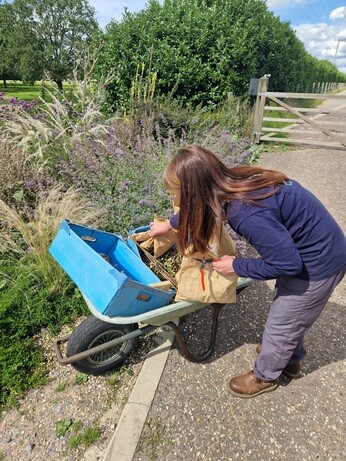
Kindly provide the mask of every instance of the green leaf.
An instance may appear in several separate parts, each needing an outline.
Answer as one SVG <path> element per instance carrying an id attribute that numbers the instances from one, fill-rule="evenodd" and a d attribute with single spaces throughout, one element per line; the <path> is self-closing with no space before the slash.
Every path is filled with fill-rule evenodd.
<path id="1" fill-rule="evenodd" d="M 17 191 L 13 194 L 13 198 L 14 198 L 16 202 L 21 202 L 23 200 L 24 196 L 24 191 L 25 190 L 21 189 Z"/>

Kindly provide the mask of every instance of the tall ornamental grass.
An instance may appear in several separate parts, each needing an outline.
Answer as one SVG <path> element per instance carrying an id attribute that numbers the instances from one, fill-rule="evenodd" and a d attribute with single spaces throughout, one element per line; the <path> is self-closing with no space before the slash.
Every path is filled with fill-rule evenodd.
<path id="1" fill-rule="evenodd" d="M 45 195 L 38 197 L 35 208 L 25 208 L 20 212 L 0 199 L 0 220 L 2 224 L 0 236 L 0 254 L 11 254 L 20 258 L 30 254 L 30 263 L 32 271 L 39 274 L 47 283 L 61 280 L 61 271 L 58 265 L 53 261 L 48 252 L 49 245 L 56 234 L 61 221 L 65 218 L 72 218 L 81 224 L 98 225 L 103 212 L 97 208 L 88 200 L 84 198 L 81 191 L 72 187 L 66 191 L 60 186 L 55 186 Z"/>
<path id="2" fill-rule="evenodd" d="M 26 104 L 14 101 L 11 106 L 16 106 L 16 110 L 7 111 L 0 120 L 2 136 L 6 136 L 13 146 L 21 146 L 26 153 L 28 157 L 36 157 L 54 162 L 58 156 L 68 157 L 71 146 L 86 136 L 92 136 L 97 139 L 103 134 L 107 132 L 104 116 L 101 112 L 103 97 L 103 85 L 95 86 L 89 81 L 80 82 L 75 74 L 73 79 L 69 84 L 69 90 L 63 95 L 58 92 L 53 82 L 47 80 L 45 85 L 45 100 L 41 96 L 34 109 Z"/>

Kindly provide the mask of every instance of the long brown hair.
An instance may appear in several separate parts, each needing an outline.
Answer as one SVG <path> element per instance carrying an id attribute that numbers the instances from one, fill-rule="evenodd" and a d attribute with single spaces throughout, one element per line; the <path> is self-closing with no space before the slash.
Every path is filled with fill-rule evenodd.
<path id="1" fill-rule="evenodd" d="M 209 150 L 198 145 L 189 145 L 180 149 L 170 162 L 166 170 L 164 182 L 166 189 L 175 195 L 179 195 L 179 204 L 180 208 L 179 219 L 178 246 L 179 250 L 184 253 L 189 249 L 191 254 L 197 251 L 204 253 L 208 250 L 208 243 L 215 228 L 224 218 L 224 204 L 236 200 L 257 205 L 258 201 L 274 194 L 279 187 L 289 178 L 279 171 L 250 166 L 240 166 L 229 168 L 214 154 Z M 258 191 L 269 186 L 273 186 L 270 190 L 262 193 Z"/>

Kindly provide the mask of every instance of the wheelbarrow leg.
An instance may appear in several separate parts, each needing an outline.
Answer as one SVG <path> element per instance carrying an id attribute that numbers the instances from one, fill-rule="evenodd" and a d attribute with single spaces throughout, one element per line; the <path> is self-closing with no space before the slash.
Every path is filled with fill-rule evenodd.
<path id="1" fill-rule="evenodd" d="M 195 362 L 201 362 L 209 358 L 214 351 L 217 333 L 219 314 L 222 308 L 226 304 L 212 304 L 213 310 L 212 324 L 211 331 L 209 347 L 203 354 L 199 355 L 192 354 L 188 347 L 188 346 L 181 333 L 178 326 L 172 321 L 166 323 L 166 325 L 170 326 L 174 331 L 180 347 L 184 356 L 190 361 Z"/>

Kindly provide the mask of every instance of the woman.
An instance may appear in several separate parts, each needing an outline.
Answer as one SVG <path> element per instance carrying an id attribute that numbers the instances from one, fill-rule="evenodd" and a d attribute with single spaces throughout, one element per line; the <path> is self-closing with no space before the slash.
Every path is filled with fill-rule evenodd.
<path id="1" fill-rule="evenodd" d="M 317 198 L 298 183 L 280 172 L 252 166 L 228 167 L 213 153 L 199 145 L 191 145 L 180 149 L 167 168 L 165 175 L 165 187 L 175 196 L 180 206 L 180 212 L 163 223 L 151 223 L 151 233 L 153 237 L 173 228 L 178 228 L 178 247 L 181 252 L 206 252 L 210 238 L 216 223 L 226 219 L 235 232 L 246 238 L 259 254 L 258 258 L 249 258 L 226 256 L 212 262 L 213 269 L 227 276 L 233 274 L 258 280 L 276 279 L 276 288 L 273 302 L 265 326 L 261 345 L 256 348 L 258 355 L 252 371 L 234 378 L 229 382 L 230 392 L 235 396 L 247 398 L 277 389 L 277 378 L 283 373 L 295 378 L 300 376 L 300 362 L 306 353 L 303 343 L 305 333 L 317 319 L 336 286 L 343 278 L 346 268 L 346 240 L 341 228 Z"/>

